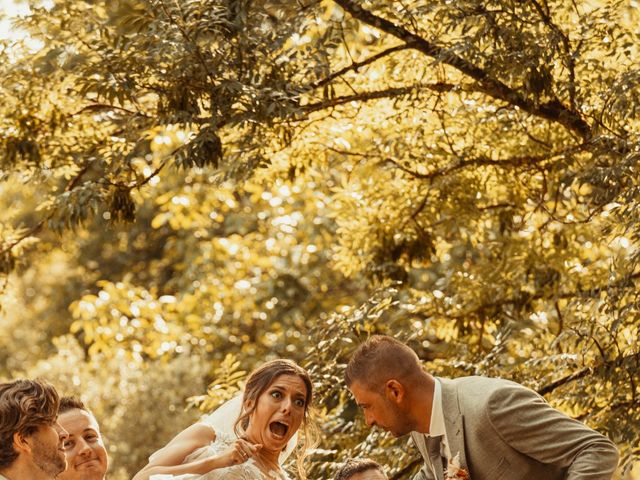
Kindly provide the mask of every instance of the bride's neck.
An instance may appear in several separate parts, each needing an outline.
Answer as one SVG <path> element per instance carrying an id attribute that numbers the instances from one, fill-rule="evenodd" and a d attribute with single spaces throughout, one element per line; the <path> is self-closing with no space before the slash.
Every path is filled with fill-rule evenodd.
<path id="1" fill-rule="evenodd" d="M 265 449 L 263 445 L 263 447 L 259 449 L 256 455 L 259 459 L 261 463 L 267 466 L 272 470 L 279 470 L 280 468 L 279 459 L 281 451 L 279 450 L 273 450 Z M 255 444 L 260 442 L 259 438 L 252 433 L 250 426 L 246 433 L 246 438 L 251 442 Z"/>
<path id="2" fill-rule="evenodd" d="M 255 455 L 258 457 L 260 465 L 264 467 L 269 470 L 280 471 L 279 456 L 280 452 L 276 452 L 265 450 L 261 450 Z"/>

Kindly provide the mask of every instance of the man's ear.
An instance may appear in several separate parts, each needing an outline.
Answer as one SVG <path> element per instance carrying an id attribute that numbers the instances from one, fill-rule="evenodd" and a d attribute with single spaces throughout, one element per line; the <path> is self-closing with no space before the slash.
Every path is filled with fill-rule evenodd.
<path id="1" fill-rule="evenodd" d="M 385 394 L 387 398 L 391 401 L 396 404 L 400 404 L 403 400 L 406 392 L 404 386 L 398 381 L 394 379 L 391 379 L 386 382 L 385 387 Z"/>
<path id="2" fill-rule="evenodd" d="M 27 437 L 20 433 L 17 432 L 13 434 L 13 446 L 15 450 L 18 454 L 23 453 L 31 452 L 31 445 L 29 441 L 28 437 Z"/>

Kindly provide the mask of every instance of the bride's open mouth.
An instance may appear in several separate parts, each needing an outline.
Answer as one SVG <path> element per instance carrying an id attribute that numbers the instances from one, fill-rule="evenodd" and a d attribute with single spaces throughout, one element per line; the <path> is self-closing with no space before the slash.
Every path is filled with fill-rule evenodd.
<path id="1" fill-rule="evenodd" d="M 282 439 L 286 438 L 286 435 L 289 429 L 289 425 L 278 421 L 274 421 L 269 424 L 269 429 L 273 436 L 277 439 Z"/>

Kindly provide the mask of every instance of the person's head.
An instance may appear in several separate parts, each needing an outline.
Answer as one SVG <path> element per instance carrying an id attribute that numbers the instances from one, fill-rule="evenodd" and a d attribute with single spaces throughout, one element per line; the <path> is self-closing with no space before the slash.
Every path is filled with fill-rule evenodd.
<path id="1" fill-rule="evenodd" d="M 415 392 L 434 380 L 424 371 L 417 355 L 411 348 L 391 337 L 377 335 L 371 337 L 356 349 L 347 366 L 345 374 L 345 383 L 363 410 L 366 422 L 370 426 L 378 426 L 396 436 L 402 436 L 416 429 L 418 420 L 410 413 L 416 408 L 412 401 Z"/>
<path id="2" fill-rule="evenodd" d="M 67 458 L 67 469 L 56 478 L 59 480 L 104 480 L 108 466 L 107 454 L 97 420 L 91 411 L 86 408 L 82 401 L 75 397 L 61 397 L 58 421 L 68 434 L 64 444 Z"/>
<path id="3" fill-rule="evenodd" d="M 384 473 L 381 466 L 375 461 L 367 459 L 350 459 L 343 464 L 336 474 L 335 480 L 387 480 L 387 477 Z"/>
<path id="4" fill-rule="evenodd" d="M 313 386 L 308 372 L 291 360 L 277 359 L 263 364 L 251 373 L 247 381 L 243 397 L 243 411 L 236 423 L 235 429 L 238 436 L 247 436 L 255 443 L 259 443 L 265 451 L 278 454 L 285 448 L 288 442 L 302 425 L 304 433 L 304 443 L 302 453 L 308 447 L 313 436 L 309 414 L 313 393 Z M 298 468 L 302 470 L 302 456 L 299 456 Z"/>
<path id="5" fill-rule="evenodd" d="M 32 478 L 53 478 L 66 468 L 66 460 L 63 445 L 66 433 L 59 425 L 57 421 L 59 402 L 59 397 L 54 387 L 46 381 L 38 380 L 19 379 L 12 382 L 0 384 L 0 472 L 17 471 L 21 476 Z"/>

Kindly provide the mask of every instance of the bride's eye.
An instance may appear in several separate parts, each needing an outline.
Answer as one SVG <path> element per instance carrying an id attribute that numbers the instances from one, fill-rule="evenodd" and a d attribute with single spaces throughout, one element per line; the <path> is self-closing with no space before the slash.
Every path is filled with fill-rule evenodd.
<path id="1" fill-rule="evenodd" d="M 282 393 L 280 391 L 276 390 L 275 390 L 271 392 L 271 396 L 274 398 L 278 399 L 282 398 Z"/>
<path id="2" fill-rule="evenodd" d="M 304 399 L 299 398 L 294 401 L 295 405 L 299 407 L 304 407 L 306 402 Z"/>

